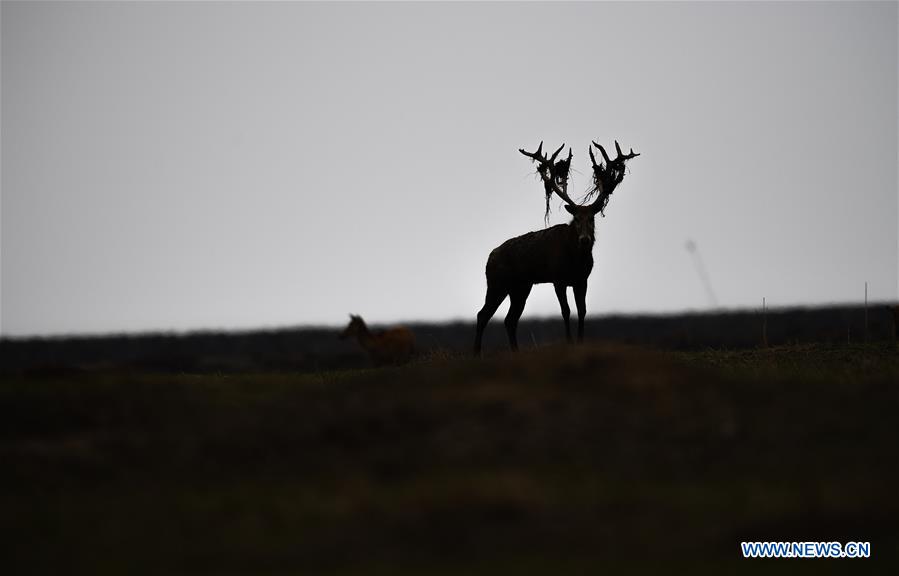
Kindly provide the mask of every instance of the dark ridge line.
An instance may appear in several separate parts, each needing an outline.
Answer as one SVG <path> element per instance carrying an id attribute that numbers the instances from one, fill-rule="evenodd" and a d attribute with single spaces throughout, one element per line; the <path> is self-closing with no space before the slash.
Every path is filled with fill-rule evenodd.
<path id="1" fill-rule="evenodd" d="M 0 335 L 0 345 L 7 343 L 23 343 L 116 340 L 163 339 L 219 336 L 234 336 L 238 337 L 272 335 L 295 332 L 316 332 L 329 333 L 341 330 L 345 325 L 307 324 L 249 328 L 202 328 L 182 330 L 155 330 L 128 332 L 76 333 L 43 335 L 5 336 Z M 616 312 L 601 314 L 589 314 L 588 319 L 592 322 L 604 320 L 637 320 L 705 318 L 720 316 L 762 315 L 762 309 L 760 305 L 756 308 L 727 308 L 662 312 Z M 821 305 L 790 305 L 766 307 L 765 314 L 778 315 L 802 312 L 820 312 L 840 310 L 864 310 L 864 304 L 852 303 L 830 303 Z M 460 318 L 441 320 L 404 320 L 371 323 L 371 327 L 376 328 L 403 325 L 411 327 L 442 327 L 475 324 L 474 314 L 471 318 Z M 559 320 L 559 315 L 524 316 L 521 322 L 538 323 Z M 868 309 L 899 306 L 899 301 L 873 301 L 868 303 Z"/>

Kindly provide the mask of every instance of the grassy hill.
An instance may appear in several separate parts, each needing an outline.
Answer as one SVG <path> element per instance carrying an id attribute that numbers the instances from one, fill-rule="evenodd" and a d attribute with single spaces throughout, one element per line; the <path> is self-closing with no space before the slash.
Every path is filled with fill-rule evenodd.
<path id="1" fill-rule="evenodd" d="M 107 370 L 180 373 L 315 372 L 368 367 L 368 359 L 354 342 L 339 340 L 336 327 L 298 327 L 240 332 L 213 332 L 142 334 L 0 339 L 0 373 L 42 373 Z M 894 339 L 893 304 L 872 304 L 866 312 L 863 306 L 838 306 L 768 310 L 764 317 L 759 309 L 680 314 L 587 316 L 586 338 L 667 350 L 740 349 L 755 348 L 763 343 L 763 325 L 769 345 L 808 343 L 847 344 Z M 448 323 L 411 323 L 421 355 L 470 353 L 475 331 L 473 320 Z M 541 347 L 564 341 L 562 318 L 525 318 L 519 324 L 518 337 L 523 348 Z M 497 316 L 486 329 L 484 344 L 488 352 L 508 349 L 502 318 Z"/>
<path id="2" fill-rule="evenodd" d="M 0 501 L 4 573 L 419 574 L 594 573 L 603 568 L 653 573 L 672 560 L 704 573 L 822 572 L 861 568 L 899 560 L 899 459 L 895 458 L 899 431 L 899 357 L 893 344 L 811 344 L 731 351 L 652 352 L 622 345 L 597 343 L 577 347 L 547 346 L 516 355 L 501 353 L 484 360 L 437 353 L 406 367 L 296 373 L 171 374 L 108 370 L 6 374 L 0 381 Z M 743 540 L 872 541 L 872 560 L 742 560 L 738 543 Z"/>

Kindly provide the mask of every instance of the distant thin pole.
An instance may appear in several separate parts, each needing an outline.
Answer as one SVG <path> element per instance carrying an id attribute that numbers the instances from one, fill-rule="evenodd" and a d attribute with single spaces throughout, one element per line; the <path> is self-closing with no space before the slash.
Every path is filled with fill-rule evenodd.
<path id="1" fill-rule="evenodd" d="M 689 238 L 685 245 L 686 250 L 691 254 L 698 274 L 707 294 L 707 296 L 713 308 L 718 308 L 717 299 L 714 292 L 703 261 L 699 252 L 697 244 Z"/>

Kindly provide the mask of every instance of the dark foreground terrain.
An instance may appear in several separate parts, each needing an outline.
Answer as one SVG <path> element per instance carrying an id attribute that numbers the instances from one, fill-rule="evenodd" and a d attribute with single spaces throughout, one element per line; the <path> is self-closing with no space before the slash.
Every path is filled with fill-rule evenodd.
<path id="1" fill-rule="evenodd" d="M 206 574 L 540 574 L 667 573 L 673 560 L 698 573 L 822 573 L 880 571 L 899 560 L 899 357 L 894 344 L 848 344 L 844 342 L 726 351 L 653 352 L 612 344 L 543 347 L 516 355 L 498 354 L 484 360 L 437 353 L 401 368 L 295 373 L 170 374 L 110 369 L 6 373 L 0 385 L 0 531 L 2 573 Z M 739 545 L 742 540 L 871 541 L 870 560 L 742 560 Z"/>

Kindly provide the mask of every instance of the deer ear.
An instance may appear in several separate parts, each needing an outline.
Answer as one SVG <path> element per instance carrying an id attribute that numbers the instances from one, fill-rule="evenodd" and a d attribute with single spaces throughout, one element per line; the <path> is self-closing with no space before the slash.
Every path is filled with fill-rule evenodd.
<path id="1" fill-rule="evenodd" d="M 568 204 L 565 204 L 564 207 L 571 215 L 574 215 L 575 213 L 574 207 Z"/>

